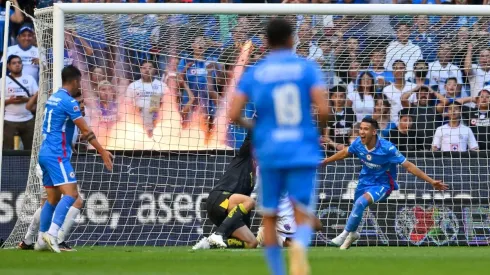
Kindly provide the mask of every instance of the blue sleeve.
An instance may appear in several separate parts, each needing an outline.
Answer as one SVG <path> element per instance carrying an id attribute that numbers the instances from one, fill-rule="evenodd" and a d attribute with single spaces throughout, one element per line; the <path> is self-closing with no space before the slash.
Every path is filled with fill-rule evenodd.
<path id="1" fill-rule="evenodd" d="M 73 122 L 74 121 L 77 119 L 82 117 L 81 111 L 80 110 L 79 103 L 74 99 L 69 100 L 67 99 L 68 100 L 63 100 L 63 104 L 61 105 L 63 108 L 65 112 L 70 118 Z"/>
<path id="2" fill-rule="evenodd" d="M 394 144 L 388 143 L 389 146 L 388 151 L 387 157 L 388 157 L 390 163 L 395 164 L 402 164 L 406 161 L 406 157 L 398 151 L 398 150 Z"/>
<path id="3" fill-rule="evenodd" d="M 356 155 L 357 154 L 357 150 L 358 138 L 348 147 L 348 153 L 352 155 Z"/>
<path id="4" fill-rule="evenodd" d="M 253 73 L 254 69 L 252 68 L 248 68 L 243 75 L 239 82 L 237 86 L 237 91 L 235 92 L 246 95 L 250 100 L 251 96 L 251 95 L 253 83 Z"/>
<path id="5" fill-rule="evenodd" d="M 186 58 L 185 60 L 184 58 L 180 60 L 178 65 L 177 70 L 180 73 L 182 73 L 185 67 L 186 63 Z"/>
<path id="6" fill-rule="evenodd" d="M 312 87 L 318 87 L 318 86 L 322 87 L 326 87 L 326 84 L 324 80 L 324 76 L 320 68 L 317 64 L 313 62 L 309 62 L 308 67 L 309 65 L 308 71 L 307 69 L 308 75 L 308 80 L 311 88 Z"/>

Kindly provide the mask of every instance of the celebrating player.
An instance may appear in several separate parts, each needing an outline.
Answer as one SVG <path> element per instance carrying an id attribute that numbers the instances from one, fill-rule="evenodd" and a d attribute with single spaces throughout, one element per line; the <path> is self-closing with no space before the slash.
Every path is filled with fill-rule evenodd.
<path id="1" fill-rule="evenodd" d="M 340 249 L 348 249 L 360 236 L 357 229 L 362 219 L 364 210 L 370 205 L 386 199 L 393 190 L 398 190 L 399 186 L 395 181 L 397 173 L 397 165 L 401 165 L 409 172 L 419 178 L 431 184 L 435 190 L 448 190 L 448 186 L 439 180 L 435 180 L 430 177 L 405 158 L 392 143 L 378 136 L 377 133 L 379 127 L 377 121 L 371 118 L 364 118 L 361 123 L 359 130 L 359 136 L 350 146 L 330 157 L 323 160 L 322 164 L 326 164 L 349 157 L 350 155 L 354 155 L 359 158 L 362 164 L 362 169 L 360 173 L 358 186 L 355 192 L 354 205 L 344 230 L 341 234 L 332 240 L 335 245 L 340 246 Z"/>
<path id="2" fill-rule="evenodd" d="M 250 138 L 251 132 L 249 132 L 237 155 L 228 166 L 224 174 L 216 185 L 209 194 L 207 199 L 206 206 L 208 217 L 218 228 L 210 237 L 201 239 L 193 248 L 194 250 L 201 249 L 208 249 L 211 245 L 222 248 L 227 247 L 231 245 L 235 248 L 253 248 L 257 247 L 258 243 L 254 235 L 250 230 L 250 218 L 249 213 L 255 206 L 255 202 L 250 196 L 254 189 L 255 181 L 254 177 L 255 167 L 251 151 Z M 229 239 L 230 236 L 234 237 Z"/>
<path id="3" fill-rule="evenodd" d="M 319 134 L 312 121 L 312 102 L 317 106 L 322 129 L 330 109 L 324 97 L 326 92 L 322 74 L 317 64 L 296 56 L 292 51 L 294 43 L 293 29 L 290 23 L 283 19 L 273 19 L 267 26 L 266 35 L 271 52 L 255 66 L 249 68 L 241 79 L 229 112 L 229 119 L 247 128 L 254 128 L 254 134 L 252 139 L 256 157 L 261 170 L 261 180 L 264 184 L 259 188 L 260 194 L 259 199 L 263 216 L 265 254 L 272 274 L 285 274 L 282 251 L 277 243 L 276 226 L 278 206 L 281 195 L 287 192 L 294 206 L 297 228 L 290 246 L 290 270 L 295 274 L 309 274 L 309 265 L 306 252 L 312 233 L 312 197 L 316 181 L 316 168 L 315 157 L 319 159 Z M 255 127 L 252 122 L 241 117 L 242 109 L 249 100 L 255 103 L 257 114 Z"/>
<path id="4" fill-rule="evenodd" d="M 47 200 L 42 209 L 41 214 L 39 237 L 36 245 L 40 250 L 46 246 L 54 252 L 59 253 L 60 251 L 57 238 L 59 230 L 70 208 L 78 197 L 78 193 L 75 175 L 70 159 L 72 151 L 70 146 L 67 146 L 67 141 L 71 140 L 76 126 L 80 131 L 82 135 L 100 154 L 107 169 L 112 170 L 112 154 L 104 149 L 97 140 L 94 134 L 83 118 L 78 101 L 73 98 L 80 94 L 81 73 L 75 66 L 67 66 L 61 72 L 62 86 L 59 90 L 48 98 L 44 113 L 43 132 L 43 139 L 39 154 L 39 164 L 43 173 L 43 184 L 47 192 Z"/>

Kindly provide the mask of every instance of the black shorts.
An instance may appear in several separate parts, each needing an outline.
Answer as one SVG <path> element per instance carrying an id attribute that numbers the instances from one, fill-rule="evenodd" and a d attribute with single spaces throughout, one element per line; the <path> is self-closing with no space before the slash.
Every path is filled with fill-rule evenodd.
<path id="1" fill-rule="evenodd" d="M 227 207 L 228 209 L 228 200 L 232 193 L 221 191 L 211 191 L 206 201 L 206 208 L 208 217 L 215 226 L 220 226 L 223 221 L 227 216 L 228 212 Z"/>

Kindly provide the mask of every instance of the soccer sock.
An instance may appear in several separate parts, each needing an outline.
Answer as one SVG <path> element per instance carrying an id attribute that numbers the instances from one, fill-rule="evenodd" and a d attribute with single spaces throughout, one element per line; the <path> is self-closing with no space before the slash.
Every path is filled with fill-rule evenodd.
<path id="1" fill-rule="evenodd" d="M 229 238 L 225 240 L 226 245 L 227 243 L 227 248 L 236 249 L 241 248 L 245 248 L 245 242 L 235 238 Z"/>
<path id="2" fill-rule="evenodd" d="M 51 205 L 48 201 L 46 201 L 42 208 L 40 216 L 40 229 L 39 227 L 40 232 L 44 232 L 48 231 L 50 225 L 52 221 L 54 210 L 55 212 L 55 206 Z"/>
<path id="3" fill-rule="evenodd" d="M 41 207 L 37 209 L 34 214 L 31 222 L 28 228 L 27 232 L 25 236 L 24 241 L 27 245 L 31 245 L 33 242 L 33 237 L 35 233 L 39 231 L 40 217 L 42 209 Z"/>
<path id="4" fill-rule="evenodd" d="M 307 224 L 300 224 L 302 225 L 298 225 L 295 233 L 293 239 L 299 244 L 306 248 L 309 246 L 313 230 L 311 226 Z"/>
<path id="5" fill-rule="evenodd" d="M 69 235 L 74 224 L 76 219 L 80 212 L 80 209 L 77 208 L 72 206 L 69 210 L 67 214 L 63 224 L 60 229 L 58 233 L 58 243 L 64 242 L 66 237 Z"/>
<path id="6" fill-rule="evenodd" d="M 286 274 L 284 264 L 284 259 L 282 255 L 282 250 L 279 246 L 275 245 L 273 246 L 266 246 L 264 250 L 265 252 L 266 260 L 272 275 L 284 275 Z"/>
<path id="7" fill-rule="evenodd" d="M 345 230 L 349 232 L 353 232 L 357 231 L 357 229 L 362 219 L 363 213 L 365 209 L 369 204 L 368 200 L 362 196 L 355 201 L 353 209 L 349 217 L 346 225 Z"/>
<path id="8" fill-rule="evenodd" d="M 236 224 L 243 219 L 243 218 L 248 212 L 244 206 L 243 204 L 238 204 L 240 205 L 235 206 L 229 213 L 228 215 L 216 231 L 216 233 L 226 237 L 230 236 L 233 233 L 234 229 L 233 229 Z"/>
<path id="9" fill-rule="evenodd" d="M 67 195 L 64 195 L 59 202 L 55 209 L 54 214 L 53 220 L 49 229 L 48 233 L 53 236 L 57 237 L 59 228 L 61 227 L 64 221 L 68 211 L 75 201 L 75 198 L 72 197 Z"/>

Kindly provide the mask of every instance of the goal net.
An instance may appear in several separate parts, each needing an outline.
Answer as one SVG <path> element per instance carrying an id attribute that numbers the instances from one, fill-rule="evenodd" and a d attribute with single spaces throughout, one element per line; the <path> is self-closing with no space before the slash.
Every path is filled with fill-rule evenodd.
<path id="1" fill-rule="evenodd" d="M 74 245 L 137 245 L 160 246 L 192 245 L 204 234 L 209 234 L 214 226 L 207 220 L 204 204 L 208 193 L 217 182 L 244 139 L 247 131 L 230 123 L 226 117 L 227 105 L 244 70 L 266 54 L 265 25 L 274 14 L 254 14 L 256 6 L 211 5 L 160 5 L 151 13 L 135 13 L 151 4 L 131 5 L 132 13 L 120 5 L 107 6 L 86 4 L 83 13 L 65 11 L 63 21 L 53 20 L 53 8 L 36 11 L 35 27 L 42 63 L 35 139 L 25 199 L 16 224 L 5 246 L 13 246 L 23 238 L 33 213 L 39 205 L 40 187 L 34 171 L 40 144 L 44 104 L 48 96 L 59 87 L 52 83 L 59 77 L 60 61 L 57 57 L 63 56 L 63 65 L 75 64 L 82 72 L 82 95 L 85 106 L 85 118 L 103 146 L 115 152 L 114 172 L 106 172 L 101 160 L 83 140 L 75 140 L 76 153 L 71 159 L 85 204 L 69 240 Z M 321 65 L 330 94 L 333 116 L 318 148 L 328 156 L 347 146 L 358 136 L 359 120 L 368 115 L 380 121 L 380 134 L 398 146 L 401 152 L 430 176 L 448 183 L 451 189 L 441 194 L 400 167 L 397 180 L 401 190 L 394 190 L 386 201 L 370 207 L 363 217 L 358 245 L 487 245 L 490 237 L 489 180 L 490 168 L 486 152 L 489 129 L 488 102 L 489 92 L 482 91 L 490 80 L 489 19 L 470 7 L 425 6 L 425 10 L 401 5 L 374 5 L 369 14 L 353 5 L 297 5 L 297 14 L 290 14 L 289 6 L 278 5 L 272 12 L 283 13 L 295 26 L 295 50 L 297 54 L 316 61 Z M 325 245 L 343 229 L 352 205 L 361 164 L 357 159 L 350 158 L 319 169 L 316 211 L 324 226 L 313 240 L 313 245 Z M 261 217 L 252 213 L 252 231 L 256 233 Z M 63 39 L 63 48 L 53 52 L 53 34 L 56 40 Z M 251 101 L 243 112 L 246 117 L 253 117 L 254 105 Z M 64 22 L 64 37 L 60 37 L 55 27 Z M 179 9 L 184 13 L 163 13 Z M 481 152 L 467 152 L 478 147 Z M 486 5 L 479 8 L 490 13 Z M 94 8 L 87 14 L 88 5 Z"/>

